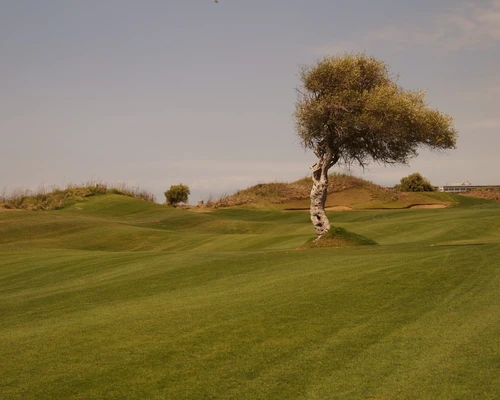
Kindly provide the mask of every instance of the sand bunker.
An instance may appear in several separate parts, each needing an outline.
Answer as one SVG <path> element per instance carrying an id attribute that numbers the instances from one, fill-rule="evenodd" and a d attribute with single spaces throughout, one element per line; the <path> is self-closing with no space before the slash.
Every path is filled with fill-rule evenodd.
<path id="1" fill-rule="evenodd" d="M 353 210 L 353 208 L 348 206 L 341 205 L 337 206 L 325 207 L 325 210 L 330 211 L 344 211 Z"/>
<path id="2" fill-rule="evenodd" d="M 423 204 L 421 205 L 413 205 L 408 208 L 413 209 L 438 209 L 445 208 L 448 206 L 444 204 Z"/>

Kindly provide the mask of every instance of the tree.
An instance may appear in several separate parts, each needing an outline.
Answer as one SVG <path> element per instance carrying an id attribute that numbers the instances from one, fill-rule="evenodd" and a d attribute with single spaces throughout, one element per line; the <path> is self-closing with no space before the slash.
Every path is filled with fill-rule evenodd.
<path id="1" fill-rule="evenodd" d="M 175 207 L 179 203 L 185 203 L 188 201 L 188 197 L 190 193 L 190 190 L 188 186 L 181 184 L 176 185 L 172 185 L 169 190 L 164 193 L 166 200 L 168 204 Z"/>
<path id="2" fill-rule="evenodd" d="M 397 190 L 405 192 L 431 192 L 435 190 L 431 183 L 419 173 L 413 173 L 406 177 L 404 177 L 400 180 L 400 184 L 395 186 Z"/>
<path id="3" fill-rule="evenodd" d="M 409 160 L 418 155 L 417 150 L 421 145 L 436 151 L 455 147 L 457 134 L 451 117 L 429 107 L 424 100 L 424 91 L 403 90 L 389 74 L 388 67 L 384 62 L 363 54 L 344 54 L 346 55 L 325 58 L 310 66 L 303 67 L 300 72 L 302 87 L 297 90 L 298 94 L 294 116 L 298 135 L 304 148 L 312 150 L 319 160 L 311 166 L 313 185 L 311 191 L 311 219 L 319 238 L 331 228 L 324 209 L 327 196 L 328 172 L 333 165 L 346 166 L 357 164 L 364 168 L 370 162 L 385 164 L 407 164 Z"/>

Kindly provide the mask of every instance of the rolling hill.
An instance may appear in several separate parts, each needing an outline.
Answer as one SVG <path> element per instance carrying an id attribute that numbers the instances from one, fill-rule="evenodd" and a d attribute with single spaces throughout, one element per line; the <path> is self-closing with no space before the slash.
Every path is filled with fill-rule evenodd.
<path id="1" fill-rule="evenodd" d="M 103 194 L 81 199 L 59 211 L 0 211 L 0 399 L 378 399 L 438 399 L 496 398 L 500 390 L 498 368 L 500 357 L 500 205 L 486 200 L 450 196 L 455 206 L 446 209 L 364 210 L 329 215 L 334 226 L 378 244 L 369 246 L 302 249 L 314 232 L 306 212 L 274 209 L 222 208 L 206 213 L 175 209 L 118 194 Z"/>
<path id="2" fill-rule="evenodd" d="M 377 185 L 368 181 L 353 176 L 342 174 L 331 174 L 329 181 L 328 190 L 327 207 L 340 210 L 351 209 L 386 209 L 409 208 L 413 206 L 432 205 L 445 207 L 456 203 L 457 199 L 443 193 L 404 193 Z M 310 199 L 309 197 L 312 183 L 310 178 L 305 178 L 292 182 L 287 183 L 279 182 L 258 184 L 225 197 L 215 202 L 211 202 L 208 206 L 223 207 L 267 208 L 295 210 L 309 209 Z"/>

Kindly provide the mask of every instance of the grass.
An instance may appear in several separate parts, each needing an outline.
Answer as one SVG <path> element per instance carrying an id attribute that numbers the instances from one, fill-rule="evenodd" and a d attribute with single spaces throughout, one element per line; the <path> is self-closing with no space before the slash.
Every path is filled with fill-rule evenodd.
<path id="1" fill-rule="evenodd" d="M 275 210 L 219 209 L 209 213 L 193 213 L 114 194 L 84 198 L 63 210 L 42 212 L 3 211 L 0 216 L 0 399 L 486 399 L 498 399 L 500 354 L 500 206 L 473 198 L 444 210 L 378 210 L 331 213 L 331 222 L 345 235 L 379 243 L 375 246 L 362 246 L 295 250 L 309 240 L 314 232 L 307 213 Z"/>
<path id="2" fill-rule="evenodd" d="M 343 228 L 337 227 L 332 227 L 326 234 L 322 235 L 320 239 L 312 238 L 300 249 L 315 248 L 325 248 L 332 247 L 336 248 L 341 247 L 371 245 L 377 244 L 376 242 L 363 236 L 350 232 Z"/>
<path id="3" fill-rule="evenodd" d="M 496 188 L 480 188 L 476 189 L 463 193 L 464 196 L 468 196 L 472 197 L 485 199 L 492 200 L 498 202 L 500 201 L 500 189 Z"/>
<path id="4" fill-rule="evenodd" d="M 329 176 L 327 207 L 346 206 L 356 209 L 370 209 L 387 208 L 391 209 L 408 208 L 414 205 L 440 204 L 448 206 L 456 202 L 453 198 L 445 194 L 441 196 L 429 192 L 415 193 L 404 193 L 377 185 L 368 181 L 349 175 L 336 173 Z M 258 184 L 230 195 L 226 195 L 216 201 L 209 199 L 206 203 L 208 207 L 239 207 L 261 209 L 268 209 L 305 210 L 309 209 L 312 182 L 310 176 L 294 182 L 275 182 Z"/>
<path id="5" fill-rule="evenodd" d="M 125 184 L 116 184 L 112 185 L 100 182 L 87 182 L 79 185 L 69 184 L 63 189 L 57 187 L 53 187 L 48 192 L 43 186 L 35 191 L 27 190 L 16 191 L 10 194 L 4 194 L 0 195 L 0 208 L 13 209 L 22 209 L 34 211 L 60 210 L 65 208 L 84 198 L 105 194 L 117 194 L 144 200 L 151 202 L 155 202 L 155 196 L 146 190 L 135 187 L 130 187 Z"/>

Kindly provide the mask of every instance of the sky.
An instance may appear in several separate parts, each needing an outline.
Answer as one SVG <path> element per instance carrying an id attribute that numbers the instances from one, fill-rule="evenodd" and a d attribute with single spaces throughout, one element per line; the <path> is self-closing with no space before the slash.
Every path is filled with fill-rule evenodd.
<path id="1" fill-rule="evenodd" d="M 500 184 L 500 0 L 349 0 L 218 0 L 67 0 L 0 0 L 0 193 L 93 181 L 130 185 L 154 192 L 159 203 L 164 201 L 163 192 L 173 184 L 184 183 L 191 188 L 190 202 L 218 197 L 258 183 L 295 180 L 308 175 L 316 156 L 300 147 L 292 116 L 299 82 L 298 69 L 328 56 L 360 51 L 385 61 L 403 88 L 425 90 L 428 105 L 452 116 L 459 135 L 457 149 L 440 154 L 423 150 L 408 166 L 386 167 L 373 164 L 363 171 L 357 167 L 347 171 L 333 168 L 331 172 L 346 172 L 389 187 L 411 173 L 419 172 L 437 186 L 465 180 L 477 185 Z"/>

